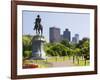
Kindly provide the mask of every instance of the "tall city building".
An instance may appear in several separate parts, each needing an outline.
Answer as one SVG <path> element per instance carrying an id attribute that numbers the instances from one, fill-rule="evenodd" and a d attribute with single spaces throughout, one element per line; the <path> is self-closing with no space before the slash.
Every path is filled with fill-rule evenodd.
<path id="1" fill-rule="evenodd" d="M 79 34 L 75 34 L 75 35 L 72 39 L 73 44 L 74 43 L 78 43 L 79 41 Z"/>
<path id="2" fill-rule="evenodd" d="M 77 44 L 79 41 L 79 34 L 75 34 L 76 42 Z"/>
<path id="3" fill-rule="evenodd" d="M 75 37 L 72 37 L 72 43 L 74 43 L 74 45 L 77 41 Z"/>
<path id="4" fill-rule="evenodd" d="M 59 35 L 61 36 L 61 42 L 63 39 L 63 35 Z"/>
<path id="5" fill-rule="evenodd" d="M 63 39 L 66 40 L 70 41 L 71 37 L 71 33 L 68 29 L 65 29 L 64 33 L 63 31 Z"/>
<path id="6" fill-rule="evenodd" d="M 60 29 L 55 27 L 51 27 L 49 30 L 49 38 L 51 43 L 56 42 L 60 42 L 61 38 L 60 33 Z"/>

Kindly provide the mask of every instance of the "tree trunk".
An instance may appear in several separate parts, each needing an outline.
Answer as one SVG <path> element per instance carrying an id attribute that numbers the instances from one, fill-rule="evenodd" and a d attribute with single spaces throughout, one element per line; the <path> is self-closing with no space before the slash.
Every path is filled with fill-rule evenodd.
<path id="1" fill-rule="evenodd" d="M 75 59 L 74 55 L 73 58 L 73 64 L 75 60 Z"/>
<path id="2" fill-rule="evenodd" d="M 63 61 L 65 61 L 65 56 L 63 56 Z"/>
<path id="3" fill-rule="evenodd" d="M 57 61 L 57 55 L 56 57 L 56 63 Z"/>
<path id="4" fill-rule="evenodd" d="M 78 61 L 78 65 L 79 63 L 79 57 L 77 59 Z"/>
<path id="5" fill-rule="evenodd" d="M 47 63 L 47 59 L 46 57 L 46 61 Z"/>
<path id="6" fill-rule="evenodd" d="M 85 60 L 85 67 L 86 65 L 86 58 Z"/>

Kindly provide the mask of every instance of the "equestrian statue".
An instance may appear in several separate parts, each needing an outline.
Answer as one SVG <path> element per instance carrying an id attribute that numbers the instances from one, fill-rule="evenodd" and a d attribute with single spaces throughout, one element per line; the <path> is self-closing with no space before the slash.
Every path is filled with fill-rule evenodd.
<path id="1" fill-rule="evenodd" d="M 41 34 L 41 36 L 43 32 L 43 28 L 41 24 L 41 20 L 40 15 L 37 15 L 37 19 L 36 17 L 35 22 L 34 30 L 36 30 L 36 34 Z"/>

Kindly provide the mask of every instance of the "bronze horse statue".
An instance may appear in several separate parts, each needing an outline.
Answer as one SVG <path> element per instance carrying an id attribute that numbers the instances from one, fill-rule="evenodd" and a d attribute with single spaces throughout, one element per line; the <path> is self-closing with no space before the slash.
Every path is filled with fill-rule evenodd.
<path id="1" fill-rule="evenodd" d="M 35 23 L 34 30 L 36 30 L 36 34 L 41 34 L 41 36 L 43 32 L 43 28 L 41 24 L 41 19 L 39 15 L 38 14 L 36 20 L 35 18 Z"/>

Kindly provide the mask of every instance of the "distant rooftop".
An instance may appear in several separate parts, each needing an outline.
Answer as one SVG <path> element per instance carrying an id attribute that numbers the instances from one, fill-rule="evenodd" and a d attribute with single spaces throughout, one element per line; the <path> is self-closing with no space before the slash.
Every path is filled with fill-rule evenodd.
<path id="1" fill-rule="evenodd" d="M 68 31 L 67 27 L 65 30 Z"/>
<path id="2" fill-rule="evenodd" d="M 59 28 L 58 28 L 54 26 L 55 27 L 50 27 L 50 29 L 61 29 Z"/>

